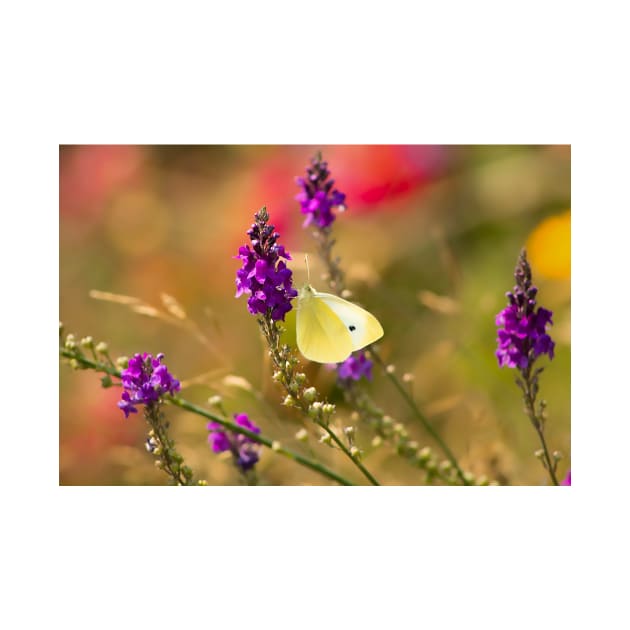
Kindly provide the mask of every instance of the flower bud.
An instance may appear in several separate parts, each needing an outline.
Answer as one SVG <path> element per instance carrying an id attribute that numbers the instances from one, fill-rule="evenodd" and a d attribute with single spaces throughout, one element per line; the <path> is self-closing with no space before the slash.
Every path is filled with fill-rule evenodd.
<path id="1" fill-rule="evenodd" d="M 356 446 L 352 446 L 350 449 L 350 453 L 352 457 L 356 459 L 360 459 L 361 453 L 361 451 Z"/>
<path id="2" fill-rule="evenodd" d="M 326 403 L 322 405 L 322 410 L 324 414 L 328 415 L 332 415 L 335 411 L 335 405 L 330 403 Z"/>
<path id="3" fill-rule="evenodd" d="M 355 433 L 355 427 L 353 426 L 348 426 L 343 429 L 344 432 L 347 437 L 350 438 L 354 437 Z"/>
<path id="4" fill-rule="evenodd" d="M 321 415 L 322 411 L 321 410 L 321 403 L 315 402 L 309 406 L 308 411 L 309 416 L 314 419 L 318 419 Z"/>
<path id="5" fill-rule="evenodd" d="M 419 462 L 424 463 L 428 461 L 430 459 L 431 455 L 431 451 L 430 447 L 426 446 L 419 451 L 418 450 L 417 456 L 416 456 Z"/>
<path id="6" fill-rule="evenodd" d="M 274 439 L 271 446 L 272 450 L 277 452 L 281 450 L 282 447 L 280 442 L 275 440 Z"/>
<path id="7" fill-rule="evenodd" d="M 309 403 L 312 403 L 315 399 L 317 395 L 317 391 L 314 387 L 310 387 L 306 389 L 305 389 L 303 393 L 304 400 Z"/>
<path id="8" fill-rule="evenodd" d="M 117 358 L 115 362 L 116 366 L 122 370 L 127 368 L 128 366 L 129 358 L 126 356 L 121 356 Z"/>
<path id="9" fill-rule="evenodd" d="M 108 352 L 108 346 L 106 342 L 99 342 L 96 346 L 96 352 L 101 353 L 99 354 L 104 354 Z"/>
<path id="10" fill-rule="evenodd" d="M 69 363 L 72 369 L 77 370 L 81 369 L 81 366 L 79 362 L 76 358 L 71 358 L 73 359 L 70 359 Z"/>
<path id="11" fill-rule="evenodd" d="M 536 458 L 542 459 L 544 455 L 544 450 L 542 449 L 537 449 L 534 454 Z"/>
<path id="12" fill-rule="evenodd" d="M 331 436 L 328 434 L 324 434 L 319 438 L 319 442 L 323 444 L 331 445 Z"/>
<path id="13" fill-rule="evenodd" d="M 291 395 L 287 395 L 284 399 L 282 404 L 285 406 L 290 407 L 295 406 L 295 400 Z"/>
<path id="14" fill-rule="evenodd" d="M 552 453 L 553 458 L 558 461 L 559 459 L 560 461 L 563 457 L 562 453 L 559 451 L 557 450 Z"/>
<path id="15" fill-rule="evenodd" d="M 410 373 L 404 373 L 402 377 L 403 382 L 407 383 L 411 383 L 414 379 L 414 375 Z"/>
<path id="16" fill-rule="evenodd" d="M 282 382 L 283 380 L 283 376 L 282 372 L 278 370 L 273 373 L 272 380 L 276 382 Z"/>
<path id="17" fill-rule="evenodd" d="M 377 448 L 382 445 L 383 441 L 382 437 L 377 435 L 372 439 L 371 443 L 372 447 Z"/>
<path id="18" fill-rule="evenodd" d="M 305 442 L 308 440 L 308 433 L 306 429 L 302 428 L 295 434 L 295 438 L 300 441 Z"/>
<path id="19" fill-rule="evenodd" d="M 65 342 L 65 348 L 69 350 L 72 350 L 76 348 L 76 340 L 74 335 L 70 333 L 70 334 L 67 335 Z"/>
<path id="20" fill-rule="evenodd" d="M 406 437 L 407 435 L 406 429 L 402 423 L 396 423 L 393 427 L 394 432 L 402 437 Z"/>
<path id="21" fill-rule="evenodd" d="M 298 384 L 299 385 L 303 385 L 306 381 L 306 376 L 304 373 L 300 372 L 296 374 L 295 375 L 294 379 Z"/>
<path id="22" fill-rule="evenodd" d="M 394 374 L 395 370 L 395 366 L 392 364 L 390 364 L 386 366 L 386 372 L 389 374 Z"/>
<path id="23" fill-rule="evenodd" d="M 207 486 L 208 484 L 207 480 L 198 480 L 197 483 L 198 486 Z"/>
<path id="24" fill-rule="evenodd" d="M 469 483 L 473 483 L 475 482 L 475 478 L 473 474 L 471 472 L 467 471 L 463 473 L 463 475 L 464 479 Z"/>
<path id="25" fill-rule="evenodd" d="M 87 336 L 83 338 L 82 338 L 80 342 L 81 346 L 87 349 L 89 349 L 93 347 L 93 339 L 91 336 Z"/>
<path id="26" fill-rule="evenodd" d="M 208 398 L 208 404 L 212 407 L 217 407 L 221 405 L 222 403 L 222 397 L 219 395 L 214 395 Z"/>
<path id="27" fill-rule="evenodd" d="M 382 424 L 385 426 L 389 426 L 391 425 L 393 421 L 391 417 L 388 415 L 384 415 L 382 418 Z"/>

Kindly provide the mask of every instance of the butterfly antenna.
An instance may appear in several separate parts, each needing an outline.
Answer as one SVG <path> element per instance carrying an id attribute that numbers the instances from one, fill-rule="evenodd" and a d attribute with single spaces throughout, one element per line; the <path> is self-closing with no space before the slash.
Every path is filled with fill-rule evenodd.
<path id="1" fill-rule="evenodd" d="M 308 256 L 309 255 L 305 254 L 305 262 L 307 270 L 307 282 L 310 286 L 310 270 L 308 262 Z"/>

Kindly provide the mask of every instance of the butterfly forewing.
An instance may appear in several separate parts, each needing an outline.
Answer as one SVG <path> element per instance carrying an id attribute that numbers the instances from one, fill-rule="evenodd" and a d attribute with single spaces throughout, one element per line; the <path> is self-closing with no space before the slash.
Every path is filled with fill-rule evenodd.
<path id="1" fill-rule="evenodd" d="M 353 350 L 353 341 L 352 334 L 346 327 L 343 321 L 325 301 L 315 296 L 322 295 L 309 288 L 310 290 L 303 289 L 300 296 L 296 317 L 296 328 L 297 344 L 300 351 L 307 359 L 322 363 L 338 363 L 346 360 Z"/>
<path id="2" fill-rule="evenodd" d="M 341 298 L 332 294 L 315 292 L 315 296 L 319 302 L 325 303 L 337 316 L 350 333 L 352 340 L 352 350 L 354 351 L 362 348 L 374 342 L 383 336 L 384 332 L 380 322 L 370 313 L 364 309 Z"/>

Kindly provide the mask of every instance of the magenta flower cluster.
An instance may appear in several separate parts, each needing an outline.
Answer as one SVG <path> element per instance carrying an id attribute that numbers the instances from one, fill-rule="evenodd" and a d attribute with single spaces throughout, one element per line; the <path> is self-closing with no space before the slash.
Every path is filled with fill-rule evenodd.
<path id="1" fill-rule="evenodd" d="M 277 241 L 280 235 L 275 231 L 275 226 L 267 223 L 269 218 L 265 207 L 255 214 L 255 222 L 247 233 L 251 239 L 252 249 L 247 245 L 240 247 L 237 257 L 244 263 L 236 273 L 237 299 L 244 293 L 249 294 L 248 309 L 252 314 L 269 314 L 274 321 L 284 320 L 286 313 L 292 309 L 291 300 L 297 296 L 297 292 L 292 285 L 292 272 L 282 259 L 291 260 L 291 256 L 282 245 L 278 245 Z"/>
<path id="2" fill-rule="evenodd" d="M 498 328 L 498 346 L 496 354 L 500 367 L 506 366 L 513 368 L 526 369 L 533 364 L 534 360 L 542 354 L 547 354 L 551 360 L 554 355 L 554 343 L 545 330 L 552 324 L 552 312 L 541 307 L 536 308 L 536 300 L 537 288 L 532 285 L 531 270 L 524 249 L 520 255 L 515 271 L 516 285 L 512 292 L 506 293 L 510 304 L 496 316 L 496 324 Z"/>
<path id="3" fill-rule="evenodd" d="M 321 154 L 311 159 L 311 167 L 307 168 L 307 177 L 296 177 L 296 182 L 303 190 L 295 197 L 301 206 L 301 212 L 307 215 L 304 223 L 304 227 L 314 223 L 321 228 L 325 228 L 332 224 L 335 218 L 332 209 L 337 206 L 341 210 L 346 209 L 344 204 L 346 195 L 333 188 L 334 180 L 329 180 L 330 173 L 327 168 L 327 162 L 321 161 Z"/>
<path id="4" fill-rule="evenodd" d="M 206 426 L 210 432 L 208 439 L 213 451 L 217 453 L 227 451 L 231 452 L 238 467 L 244 471 L 251 469 L 259 461 L 259 445 L 247 436 L 243 434 L 238 434 L 227 430 L 220 424 L 216 422 L 211 422 Z M 260 428 L 250 421 L 247 414 L 234 414 L 234 419 L 236 424 L 257 434 L 260 434 Z"/>
<path id="5" fill-rule="evenodd" d="M 124 413 L 126 418 L 132 413 L 137 413 L 136 405 L 143 405 L 150 406 L 158 403 L 164 394 L 173 394 L 180 390 L 180 382 L 171 375 L 166 365 L 162 363 L 164 356 L 163 352 L 154 357 L 146 352 L 142 354 L 136 354 L 129 360 L 127 368 L 122 371 L 121 376 L 122 385 L 124 390 L 118 405 Z"/>
<path id="6" fill-rule="evenodd" d="M 363 351 L 357 353 L 352 355 L 337 367 L 337 373 L 340 380 L 351 380 L 358 381 L 363 377 L 368 380 L 372 380 L 372 369 L 373 363 L 367 357 Z"/>

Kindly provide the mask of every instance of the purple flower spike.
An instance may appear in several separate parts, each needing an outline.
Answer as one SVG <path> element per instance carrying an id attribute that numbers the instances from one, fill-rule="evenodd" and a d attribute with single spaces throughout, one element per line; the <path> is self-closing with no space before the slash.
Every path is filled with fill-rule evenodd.
<path id="1" fill-rule="evenodd" d="M 304 228 L 313 223 L 322 228 L 327 228 L 335 219 L 332 209 L 337 206 L 341 212 L 345 209 L 345 194 L 333 189 L 334 180 L 328 180 L 330 173 L 327 168 L 327 162 L 321 161 L 321 153 L 311 160 L 311 167 L 307 169 L 307 178 L 297 177 L 296 182 L 303 190 L 295 197 L 301 206 L 301 212 L 307 215 L 304 224 Z"/>
<path id="2" fill-rule="evenodd" d="M 565 478 L 560 484 L 562 486 L 571 486 L 571 470 L 569 470 L 566 477 Z"/>
<path id="3" fill-rule="evenodd" d="M 545 330 L 552 324 L 552 312 L 541 307 L 536 310 L 536 300 L 537 288 L 532 285 L 531 271 L 524 249 L 520 255 L 515 271 L 516 285 L 512 292 L 506 293 L 510 304 L 496 316 L 496 324 L 498 328 L 498 346 L 496 354 L 500 367 L 518 368 L 524 370 L 531 366 L 538 356 L 546 353 L 553 360 L 555 344 Z"/>
<path id="4" fill-rule="evenodd" d="M 255 216 L 255 222 L 247 233 L 252 243 L 252 249 L 247 245 L 240 247 L 237 257 L 244 264 L 236 273 L 237 298 L 244 293 L 250 295 L 248 302 L 248 311 L 253 314 L 270 315 L 274 321 L 284 320 L 286 313 L 292 309 L 291 300 L 297 296 L 297 292 L 292 285 L 292 272 L 281 258 L 291 261 L 291 257 L 284 247 L 276 243 L 280 235 L 275 230 L 275 226 L 268 224 L 269 216 L 264 207 Z"/>
<path id="5" fill-rule="evenodd" d="M 136 405 L 153 405 L 158 403 L 162 395 L 167 393 L 172 395 L 181 389 L 179 381 L 172 376 L 162 361 L 165 356 L 161 353 L 155 358 L 146 352 L 142 354 L 136 354 L 129 360 L 127 368 L 122 371 L 121 376 L 122 385 L 124 389 L 118 406 L 124 413 L 126 418 L 132 413 L 137 413 Z"/>
<path id="6" fill-rule="evenodd" d="M 342 380 L 350 380 L 359 381 L 363 376 L 368 380 L 372 380 L 372 372 L 371 372 L 373 363 L 368 359 L 363 351 L 352 355 L 342 363 L 338 365 L 338 377 Z"/>
<path id="7" fill-rule="evenodd" d="M 216 422 L 211 422 L 206 426 L 210 432 L 208 439 L 214 452 L 218 452 L 231 451 L 236 465 L 243 471 L 251 470 L 259 459 L 259 445 L 250 438 L 242 434 L 237 434 L 227 430 L 223 426 Z M 260 428 L 250 421 L 246 414 L 235 414 L 234 419 L 236 424 L 258 434 L 260 433 Z"/>

